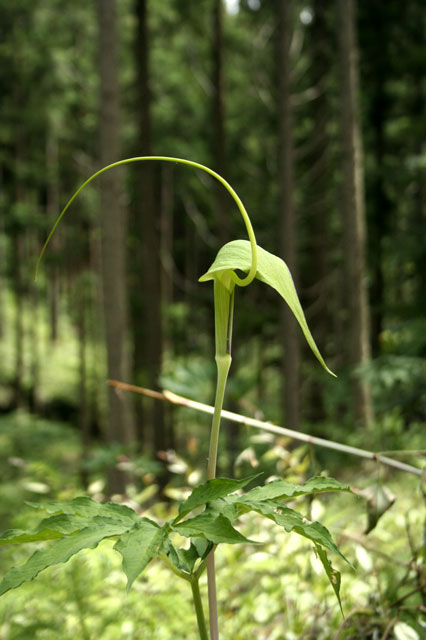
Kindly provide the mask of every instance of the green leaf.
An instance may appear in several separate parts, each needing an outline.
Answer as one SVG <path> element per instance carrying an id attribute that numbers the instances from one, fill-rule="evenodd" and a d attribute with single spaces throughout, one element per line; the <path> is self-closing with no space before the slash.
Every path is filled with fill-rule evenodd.
<path id="1" fill-rule="evenodd" d="M 216 544 L 223 543 L 236 544 L 241 542 L 259 544 L 244 537 L 240 532 L 233 528 L 229 520 L 222 514 L 207 512 L 176 525 L 171 528 L 186 537 L 202 537 Z"/>
<path id="2" fill-rule="evenodd" d="M 0 545 L 18 544 L 56 539 L 72 534 L 86 527 L 89 523 L 88 518 L 82 518 L 71 515 L 61 514 L 42 520 L 36 529 L 31 532 L 26 532 L 22 530 L 12 529 L 3 533 L 0 538 Z"/>
<path id="3" fill-rule="evenodd" d="M 289 483 L 282 479 L 271 482 L 263 486 L 256 487 L 238 499 L 242 502 L 246 499 L 249 501 L 258 501 L 274 499 L 292 498 L 304 495 L 334 491 L 344 491 L 349 492 L 351 491 L 348 485 L 343 485 L 333 478 L 319 476 L 310 479 L 303 485 L 297 485 Z"/>
<path id="4" fill-rule="evenodd" d="M 139 516 L 134 510 L 126 506 L 110 502 L 108 503 L 100 503 L 88 497 L 78 497 L 69 502 L 63 503 L 55 501 L 51 501 L 44 503 L 33 503 L 29 502 L 28 504 L 34 507 L 44 510 L 48 513 L 53 514 L 63 513 L 64 514 L 71 514 L 84 517 L 104 516 L 116 519 L 130 524 L 138 520 Z"/>
<path id="5" fill-rule="evenodd" d="M 285 262 L 281 259 L 258 246 L 258 265 L 256 277 L 276 290 L 287 303 L 297 320 L 311 349 L 321 364 L 331 375 L 335 375 L 328 368 L 321 355 L 310 331 L 293 282 L 292 276 Z M 251 249 L 249 241 L 237 240 L 228 243 L 220 249 L 214 262 L 206 274 L 199 279 L 200 282 L 211 280 L 220 280 L 229 279 L 229 272 L 237 269 L 248 272 L 251 264 Z"/>
<path id="6" fill-rule="evenodd" d="M 145 569 L 148 564 L 157 554 L 166 536 L 166 532 L 164 528 L 159 527 L 156 523 L 146 518 L 141 518 L 134 524 L 132 528 L 122 535 L 113 548 L 122 555 L 123 561 L 123 569 L 128 579 L 127 588 L 128 593 L 136 577 Z"/>
<path id="7" fill-rule="evenodd" d="M 50 566 L 66 562 L 75 554 L 85 548 L 95 548 L 102 539 L 124 533 L 128 527 L 126 524 L 109 520 L 101 525 L 99 517 L 97 526 L 91 526 L 80 531 L 73 535 L 65 537 L 60 540 L 55 542 L 45 549 L 37 550 L 24 565 L 14 567 L 7 572 L 0 584 L 0 596 L 11 589 L 19 587 L 22 583 L 32 580 L 43 570 Z"/>
<path id="8" fill-rule="evenodd" d="M 233 525 L 244 510 L 236 504 L 233 500 L 238 500 L 240 496 L 229 496 L 212 501 L 208 505 L 208 511 L 213 513 L 213 512 L 224 515 Z"/>
<path id="9" fill-rule="evenodd" d="M 322 563 L 330 583 L 334 591 L 338 601 L 342 615 L 344 616 L 341 602 L 340 598 L 340 594 L 341 576 L 339 572 L 333 568 L 327 556 L 326 552 L 320 545 L 316 544 L 315 546 L 319 557 Z"/>
<path id="10" fill-rule="evenodd" d="M 294 532 L 309 539 L 313 542 L 322 546 L 336 553 L 350 564 L 337 547 L 332 538 L 329 532 L 323 525 L 316 521 L 312 522 L 294 510 L 289 508 L 278 502 L 271 501 L 248 501 L 244 495 L 241 501 L 242 507 L 247 507 L 274 521 L 278 525 L 283 527 L 288 532 Z"/>
<path id="11" fill-rule="evenodd" d="M 212 543 L 203 538 L 195 538 L 191 540 L 189 549 L 175 548 L 172 544 L 170 540 L 167 539 L 166 548 L 169 559 L 174 565 L 175 567 L 188 573 L 189 574 L 193 573 L 196 562 L 204 560 L 213 547 Z"/>
<path id="12" fill-rule="evenodd" d="M 180 505 L 179 509 L 179 513 L 177 517 L 174 521 L 174 525 L 187 514 L 196 508 L 223 497 L 240 489 L 245 486 L 261 474 L 257 474 L 240 480 L 225 478 L 217 478 L 209 480 L 203 484 L 196 487 L 187 500 Z"/>

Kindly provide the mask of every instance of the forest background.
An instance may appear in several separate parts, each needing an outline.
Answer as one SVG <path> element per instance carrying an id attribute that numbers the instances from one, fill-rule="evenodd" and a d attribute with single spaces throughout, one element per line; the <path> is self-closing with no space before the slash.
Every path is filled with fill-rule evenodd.
<path id="1" fill-rule="evenodd" d="M 225 408 L 309 434 L 392 455 L 421 469 L 425 466 L 422 450 L 426 407 L 426 375 L 425 46 L 426 11 L 422 0 L 354 2 L 350 0 L 244 0 L 82 1 L 0 0 L 0 401 L 1 529 L 20 524 L 17 504 L 52 497 L 124 495 L 147 510 L 159 494 L 163 510 L 203 477 L 208 448 L 208 417 L 107 387 L 108 377 L 155 390 L 163 388 L 211 405 L 215 378 L 212 297 L 209 286 L 197 282 L 223 243 L 246 235 L 229 194 L 199 171 L 167 163 L 143 163 L 109 173 L 82 193 L 57 230 L 35 284 L 34 265 L 48 232 L 67 199 L 87 177 L 106 164 L 130 156 L 160 155 L 187 158 L 211 167 L 231 183 L 248 208 L 260 245 L 282 257 L 291 269 L 315 340 L 337 380 L 325 374 L 306 347 L 284 306 L 264 286 L 238 291 L 232 367 Z M 360 489 L 376 510 L 379 492 L 387 512 L 367 539 L 364 504 L 315 500 L 309 508 L 330 513 L 331 530 L 349 544 L 358 576 L 348 575 L 347 606 L 364 603 L 344 627 L 331 596 L 315 570 L 315 561 L 298 554 L 291 588 L 267 581 L 277 568 L 265 557 L 244 557 L 246 571 L 262 576 L 254 597 L 235 585 L 226 615 L 229 637 L 302 638 L 360 637 L 419 638 L 424 630 L 424 507 L 417 477 L 343 455 L 227 422 L 223 425 L 219 475 L 247 475 L 254 468 L 297 481 L 324 471 Z M 130 600 L 109 618 L 109 598 L 121 584 L 118 578 L 100 598 L 86 579 L 86 556 L 76 559 L 54 598 L 61 603 L 60 615 L 49 608 L 49 579 L 23 589 L 32 604 L 1 609 L 0 628 L 4 638 L 70 638 L 78 628 L 84 637 L 149 637 L 153 610 Z M 173 607 L 182 610 L 175 592 L 151 605 L 164 613 L 164 638 L 173 631 Z M 110 549 L 101 564 L 92 567 L 94 584 L 116 562 Z M 132 603 L 148 632 L 138 636 L 126 609 Z M 153 592 L 165 576 L 154 567 L 148 577 Z M 16 551 L 0 560 L 3 569 L 20 555 Z M 230 550 L 225 565 L 244 561 Z M 67 605 L 66 587 L 71 581 L 74 596 Z M 357 523 L 353 532 L 346 531 L 347 519 Z M 288 573 L 284 552 L 279 567 Z"/>

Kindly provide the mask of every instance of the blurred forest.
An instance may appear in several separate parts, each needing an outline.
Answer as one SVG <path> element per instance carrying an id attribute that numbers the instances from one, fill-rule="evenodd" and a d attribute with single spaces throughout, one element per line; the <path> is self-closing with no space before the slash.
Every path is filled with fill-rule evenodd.
<path id="1" fill-rule="evenodd" d="M 72 205 L 50 243 L 35 284 L 34 270 L 41 248 L 63 205 L 86 178 L 105 165 L 129 156 L 163 155 L 190 159 L 213 168 L 235 188 L 250 214 L 259 245 L 283 258 L 292 271 L 311 331 L 335 379 L 325 373 L 305 345 L 299 329 L 274 291 L 258 283 L 236 292 L 233 360 L 225 408 L 313 435 L 380 452 L 395 452 L 403 461 L 424 469 L 424 426 L 426 419 L 426 101 L 425 62 L 426 5 L 422 0 L 161 0 L 73 0 L 0 0 L 0 469 L 0 514 L 2 530 L 15 523 L 17 504 L 50 496 L 125 494 L 139 504 L 149 504 L 158 489 L 166 503 L 203 477 L 208 448 L 209 417 L 108 387 L 108 377 L 155 390 L 164 388 L 204 403 L 213 404 L 215 377 L 212 285 L 198 283 L 223 243 L 246 236 L 238 211 L 227 192 L 205 173 L 172 163 L 145 162 L 110 171 L 89 186 Z M 313 609 L 309 600 L 293 613 L 293 636 L 280 631 L 280 614 L 267 607 L 281 597 L 274 591 L 255 620 L 262 632 L 240 622 L 228 628 L 229 638 L 422 638 L 421 612 L 426 607 L 422 498 L 416 478 L 325 449 L 319 450 L 226 421 L 222 426 L 219 475 L 248 475 L 253 468 L 295 480 L 325 471 L 362 488 L 387 481 L 394 493 L 404 487 L 393 509 L 401 518 L 388 526 L 398 550 L 386 549 L 388 557 L 400 554 L 400 574 L 384 568 L 381 601 L 362 538 L 363 506 L 358 511 L 358 560 L 369 577 L 352 597 L 366 602 L 351 636 L 330 603 L 315 614 L 320 625 L 297 630 L 297 615 Z M 27 628 L 1 610 L 0 625 L 4 638 L 72 638 L 73 626 Z M 102 614 L 79 609 L 78 627 L 83 638 L 150 638 L 92 622 Z M 76 603 L 84 571 L 76 562 L 72 574 Z M 243 589 L 229 604 L 232 616 L 248 596 Z M 242 561 L 233 549 L 224 564 Z M 314 589 L 303 565 L 307 591 Z M 40 602 L 49 585 L 38 585 Z"/>

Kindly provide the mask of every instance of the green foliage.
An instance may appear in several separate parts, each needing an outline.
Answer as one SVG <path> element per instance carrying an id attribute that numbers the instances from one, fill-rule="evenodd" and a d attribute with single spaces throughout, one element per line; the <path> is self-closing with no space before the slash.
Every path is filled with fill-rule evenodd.
<path id="1" fill-rule="evenodd" d="M 96 547 L 104 538 L 119 538 L 114 547 L 123 557 L 123 570 L 128 578 L 127 591 L 153 558 L 166 556 L 178 572 L 189 577 L 193 574 L 197 560 L 204 562 L 208 546 L 199 546 L 196 539 L 200 537 L 215 545 L 220 544 L 257 543 L 248 539 L 234 528 L 233 524 L 240 514 L 251 510 L 272 520 L 288 532 L 292 531 L 309 539 L 314 543 L 339 602 L 340 574 L 332 569 L 325 552 L 326 548 L 344 557 L 333 542 L 327 529 L 317 522 L 310 522 L 295 511 L 283 505 L 280 499 L 329 491 L 348 491 L 348 488 L 329 478 L 313 478 L 304 486 L 293 486 L 284 481 L 277 481 L 263 487 L 256 487 L 240 497 L 236 492 L 253 480 L 256 475 L 242 480 L 219 478 L 210 480 L 196 488 L 184 503 L 180 504 L 178 516 L 172 521 L 161 526 L 146 517 L 139 517 L 136 512 L 126 506 L 113 503 L 102 504 L 87 497 L 78 497 L 67 503 L 52 501 L 34 506 L 47 512 L 51 517 L 42 520 L 33 531 L 11 530 L 5 532 L 0 539 L 0 545 L 11 545 L 33 542 L 54 541 L 48 548 L 37 550 L 24 565 L 12 568 L 5 575 L 0 585 L 0 595 L 33 579 L 47 567 L 66 562 L 74 555 L 83 549 Z M 188 550 L 175 549 L 169 536 L 172 531 L 193 539 Z M 182 521 L 185 516 L 201 507 L 205 507 L 204 512 Z"/>
<path id="2" fill-rule="evenodd" d="M 154 522 L 146 518 L 142 518 L 136 522 L 124 535 L 122 535 L 114 547 L 123 556 L 123 569 L 128 579 L 127 587 L 127 591 L 129 591 L 134 581 L 145 568 L 148 564 L 157 554 L 162 545 L 167 532 Z"/>

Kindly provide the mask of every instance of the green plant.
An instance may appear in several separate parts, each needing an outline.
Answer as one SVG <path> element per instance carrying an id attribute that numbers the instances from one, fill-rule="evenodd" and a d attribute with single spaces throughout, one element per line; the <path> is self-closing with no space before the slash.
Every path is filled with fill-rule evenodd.
<path id="1" fill-rule="evenodd" d="M 51 501 L 35 507 L 44 509 L 48 515 L 34 531 L 8 530 L 0 538 L 0 545 L 53 541 L 48 548 L 37 550 L 25 564 L 9 570 L 0 585 L 0 595 L 34 578 L 45 568 L 68 560 L 83 548 L 95 548 L 104 538 L 117 538 L 115 549 L 121 554 L 128 590 L 151 560 L 158 557 L 178 576 L 190 583 L 196 612 L 200 639 L 209 639 L 199 588 L 199 579 L 207 567 L 209 596 L 210 640 L 218 640 L 217 611 L 214 560 L 214 550 L 218 544 L 257 543 L 244 537 L 233 525 L 241 514 L 253 511 L 274 522 L 288 532 L 292 531 L 312 541 L 340 605 L 340 574 L 332 566 L 326 553 L 331 550 L 344 558 L 333 541 L 327 529 L 318 522 L 312 522 L 284 504 L 282 500 L 328 491 L 351 491 L 332 478 L 319 477 L 311 479 L 302 486 L 279 480 L 253 488 L 242 495 L 238 492 L 259 476 L 252 476 L 241 480 L 215 478 L 220 422 L 226 384 L 230 367 L 235 286 L 247 286 L 256 278 L 268 284 L 278 292 L 290 307 L 300 326 L 311 349 L 324 368 L 330 373 L 311 335 L 288 268 L 281 259 L 258 247 L 249 217 L 238 195 L 222 177 L 207 167 L 185 159 L 147 156 L 127 159 L 108 165 L 86 180 L 70 199 L 56 221 L 41 252 L 36 269 L 36 278 L 43 254 L 58 224 L 74 199 L 97 176 L 117 166 L 139 161 L 156 160 L 185 164 L 209 173 L 225 187 L 234 199 L 246 225 L 249 241 L 235 240 L 221 248 L 213 264 L 200 281 L 214 280 L 215 335 L 217 374 L 216 398 L 210 438 L 207 481 L 196 488 L 180 506 L 177 517 L 161 525 L 125 506 L 112 503 L 101 504 L 87 497 L 79 497 L 67 503 Z M 190 539 L 189 548 L 185 549 L 174 543 L 175 533 Z M 248 274 L 243 278 L 238 277 L 236 269 Z"/>

